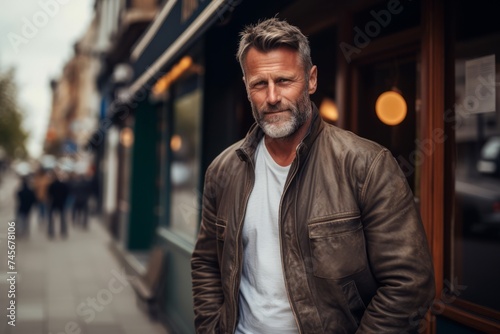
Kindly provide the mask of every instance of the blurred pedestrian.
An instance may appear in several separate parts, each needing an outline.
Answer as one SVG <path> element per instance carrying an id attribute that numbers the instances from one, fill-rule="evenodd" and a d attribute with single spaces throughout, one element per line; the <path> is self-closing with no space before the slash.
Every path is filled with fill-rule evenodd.
<path id="1" fill-rule="evenodd" d="M 29 222 L 30 224 L 29 216 L 31 209 L 33 205 L 36 201 L 35 192 L 29 187 L 29 181 L 27 176 L 23 176 L 21 180 L 21 184 L 19 189 L 17 193 L 17 218 L 18 232 L 18 236 L 25 236 L 29 235 Z"/>
<path id="2" fill-rule="evenodd" d="M 69 187 L 65 180 L 62 174 L 53 172 L 53 180 L 49 186 L 48 189 L 49 206 L 48 233 L 49 238 L 53 238 L 55 236 L 54 225 L 54 214 L 56 211 L 59 212 L 61 226 L 60 231 L 61 236 L 67 237 L 66 210 L 66 203 L 69 193 Z"/>
<path id="3" fill-rule="evenodd" d="M 70 187 L 73 198 L 72 215 L 73 225 L 77 225 L 82 227 L 86 229 L 88 226 L 88 202 L 92 192 L 91 183 L 84 174 L 77 174 L 72 182 Z"/>
<path id="4" fill-rule="evenodd" d="M 37 205 L 39 213 L 39 225 L 43 225 L 46 220 L 48 212 L 48 193 L 47 195 L 48 187 L 51 182 L 50 176 L 47 170 L 42 167 L 40 167 L 36 172 L 33 177 L 33 188 L 37 201 Z"/>

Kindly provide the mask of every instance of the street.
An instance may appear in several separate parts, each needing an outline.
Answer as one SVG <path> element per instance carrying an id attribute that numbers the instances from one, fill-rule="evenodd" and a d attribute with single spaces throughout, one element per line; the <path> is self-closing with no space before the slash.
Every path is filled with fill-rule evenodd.
<path id="1" fill-rule="evenodd" d="M 110 237 L 96 215 L 91 215 L 89 230 L 75 227 L 68 218 L 69 236 L 65 239 L 60 237 L 56 227 L 56 236 L 52 241 L 47 238 L 47 225 L 39 226 L 37 219 L 38 210 L 32 210 L 29 237 L 14 237 L 13 231 L 15 211 L 15 192 L 18 185 L 18 178 L 10 171 L 3 179 L 0 189 L 0 275 L 0 333 L 11 334 L 106 334 L 167 334 L 160 323 L 150 321 L 147 315 L 137 306 L 135 293 L 118 261 L 110 251 Z"/>

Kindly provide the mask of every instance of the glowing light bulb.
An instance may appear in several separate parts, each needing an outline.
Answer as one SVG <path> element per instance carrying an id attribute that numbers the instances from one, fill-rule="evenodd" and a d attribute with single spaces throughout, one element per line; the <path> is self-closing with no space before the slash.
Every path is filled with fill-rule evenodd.
<path id="1" fill-rule="evenodd" d="M 385 124 L 393 126 L 401 123 L 405 119 L 407 112 L 407 105 L 405 100 L 402 95 L 395 91 L 386 91 L 379 96 L 376 102 L 375 107 L 376 113 L 379 119 Z"/>

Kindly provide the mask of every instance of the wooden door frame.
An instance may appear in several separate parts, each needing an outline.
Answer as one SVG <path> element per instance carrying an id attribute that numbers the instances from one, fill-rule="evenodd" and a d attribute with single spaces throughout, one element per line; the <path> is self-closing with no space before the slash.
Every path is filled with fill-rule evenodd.
<path id="1" fill-rule="evenodd" d="M 444 274 L 443 270 L 444 266 L 443 246 L 444 242 L 444 162 L 444 142 L 434 142 L 434 131 L 440 131 L 444 136 L 445 82 L 445 73 L 444 60 L 445 56 L 444 35 L 444 13 L 442 1 L 424 0 L 422 4 L 422 50 L 421 54 L 422 68 L 421 94 L 422 102 L 422 138 L 431 139 L 435 149 L 431 155 L 426 155 L 422 166 L 421 189 L 422 194 L 421 203 L 421 210 L 422 218 L 429 242 L 434 264 L 436 284 L 436 296 L 434 302 L 439 301 L 444 288 L 443 284 Z M 427 333 L 436 333 L 436 326 L 435 315 L 429 312 L 425 320 L 431 325 L 426 329 Z M 433 305 L 438 304 L 433 302 L 430 309 L 434 312 Z"/>

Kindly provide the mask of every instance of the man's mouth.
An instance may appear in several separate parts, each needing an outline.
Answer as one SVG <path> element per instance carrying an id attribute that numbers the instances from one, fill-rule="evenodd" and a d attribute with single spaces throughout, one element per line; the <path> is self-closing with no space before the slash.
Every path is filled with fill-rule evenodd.
<path id="1" fill-rule="evenodd" d="M 289 111 L 286 109 L 284 110 L 278 110 L 268 111 L 264 111 L 264 115 L 271 115 L 280 113 Z"/>

